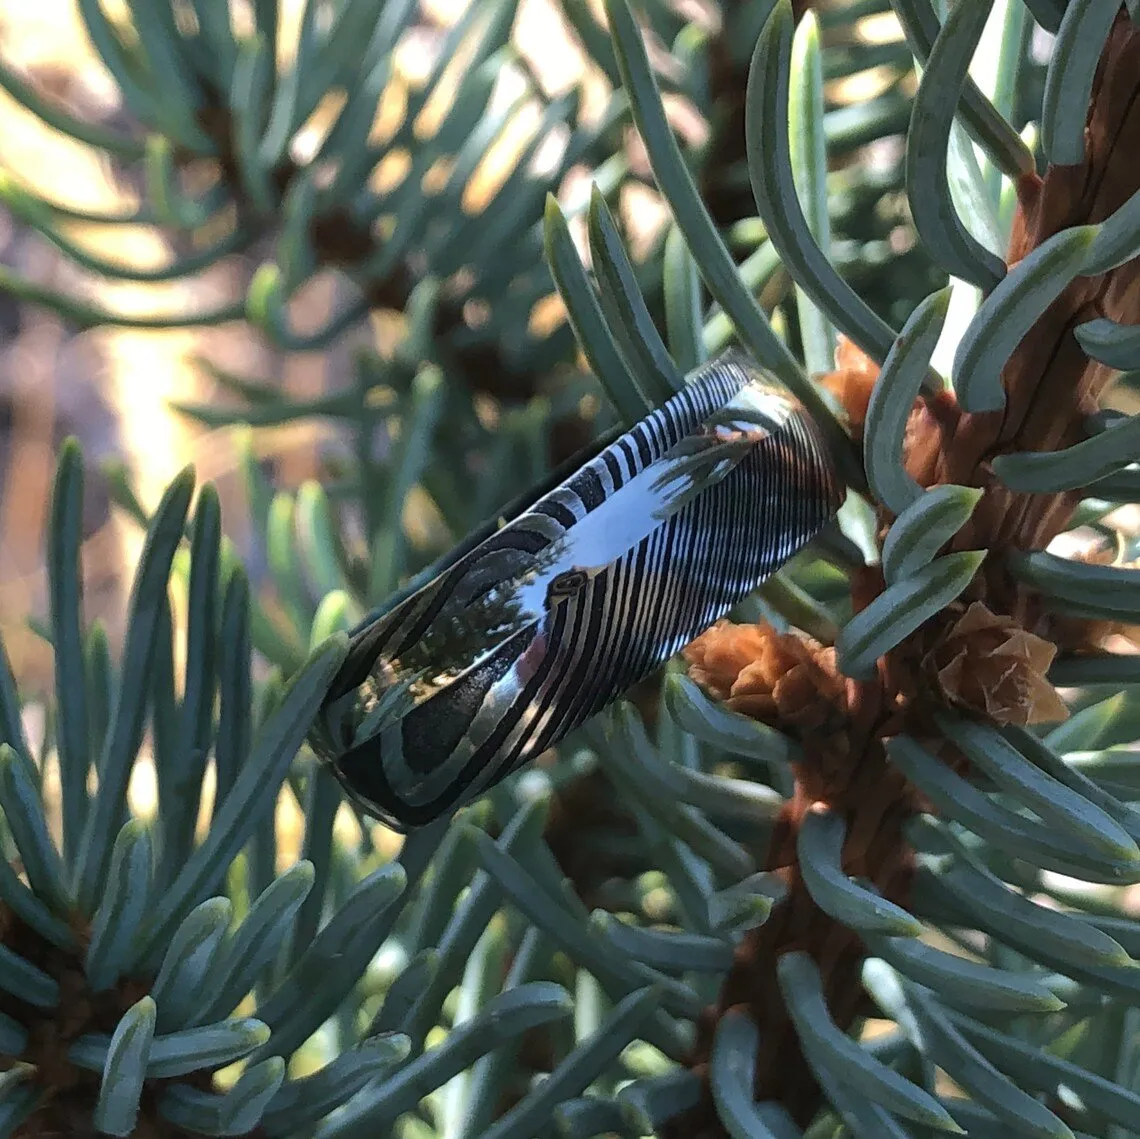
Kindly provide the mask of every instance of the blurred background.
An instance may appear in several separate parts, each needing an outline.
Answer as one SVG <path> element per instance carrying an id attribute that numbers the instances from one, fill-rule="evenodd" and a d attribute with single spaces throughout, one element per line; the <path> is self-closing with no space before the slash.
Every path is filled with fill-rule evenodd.
<path id="1" fill-rule="evenodd" d="M 215 480 L 222 497 L 225 529 L 241 548 L 247 516 L 235 471 L 233 430 L 209 430 L 172 410 L 171 401 L 210 401 L 213 382 L 196 361 L 202 355 L 221 368 L 271 379 L 296 395 L 311 394 L 344 380 L 354 336 L 318 355 L 276 352 L 245 324 L 157 331 L 111 328 L 81 330 L 45 308 L 20 302 L 0 289 L 0 623 L 17 674 L 32 692 L 50 683 L 50 651 L 28 628 L 27 617 L 45 610 L 44 532 L 56 448 L 69 433 L 80 439 L 88 468 L 83 552 L 88 613 L 105 621 L 113 643 L 118 641 L 126 593 L 141 541 L 139 528 L 110 510 L 104 465 L 125 464 L 141 501 L 152 508 L 168 480 L 187 463 L 194 463 L 200 480 Z M 72 0 L 8 0 L 0 5 L 0 52 L 45 94 L 61 102 L 80 118 L 123 128 L 132 126 L 119 105 L 117 88 L 90 48 Z M 198 277 L 165 283 L 124 283 L 87 276 L 36 234 L 26 231 L 0 208 L 0 263 L 31 279 L 131 314 L 184 311 L 243 294 L 259 258 L 257 252 L 226 258 Z M 114 210 L 136 206 L 141 187 L 102 160 L 100 153 L 47 128 L 5 93 L 0 93 L 0 163 L 36 190 L 81 209 Z M 259 433 L 255 444 L 276 481 L 292 486 L 316 472 L 323 427 L 313 424 Z M 87 225 L 82 235 L 86 245 L 107 257 L 157 268 L 179 252 L 157 228 Z M 337 283 L 329 275 L 313 283 L 304 299 L 304 317 L 319 323 L 333 302 Z M 284 5 L 295 19 L 300 3 Z M 247 540 L 242 553 L 257 559 Z"/>
<path id="2" fill-rule="evenodd" d="M 266 379 L 294 398 L 308 398 L 347 384 L 354 351 L 374 339 L 366 324 L 319 353 L 277 351 L 243 321 L 215 327 L 153 331 L 115 328 L 81 329 L 42 307 L 21 302 L 0 287 L 0 624 L 16 673 L 28 692 L 40 691 L 51 682 L 51 653 L 26 620 L 45 611 L 44 534 L 56 449 L 68 434 L 79 438 L 88 467 L 83 549 L 87 613 L 106 622 L 112 643 L 118 642 L 125 598 L 141 542 L 140 528 L 110 510 L 106 464 L 123 465 L 143 505 L 152 508 L 169 479 L 187 463 L 194 463 L 200 481 L 215 481 L 221 495 L 225 531 L 235 543 L 256 583 L 263 553 L 251 539 L 232 428 L 210 429 L 171 409 L 172 401 L 209 402 L 217 393 L 202 360 L 229 372 Z M 73 0 L 4 0 L 0 5 L 0 54 L 38 89 L 84 120 L 128 130 L 134 126 L 119 104 L 117 88 L 88 43 Z M 27 278 L 127 314 L 188 311 L 242 296 L 266 249 L 225 258 L 193 279 L 129 284 L 87 276 L 37 234 L 27 231 L 0 206 L 0 263 Z M 0 91 L 0 167 L 16 173 L 29 188 L 81 210 L 123 210 L 137 207 L 142 188 L 136 177 L 111 168 L 100 153 L 49 129 L 6 93 Z M 290 489 L 320 472 L 321 445 L 337 443 L 327 423 L 311 420 L 302 424 L 259 430 L 250 442 L 275 486 Z M 567 86 L 581 75 L 580 58 L 556 14 L 542 1 L 525 4 L 515 31 L 519 42 L 545 55 L 544 74 L 556 85 Z M 143 267 L 159 267 L 189 249 L 177 249 L 159 228 L 85 225 L 76 230 L 92 252 Z M 438 0 L 422 5 L 424 21 L 399 61 L 401 81 L 412 84 L 430 62 L 442 29 L 454 21 L 463 4 Z M 299 331 L 322 326 L 338 302 L 339 281 L 328 271 L 309 283 L 293 308 Z M 283 43 L 291 44 L 302 0 L 283 0 Z M 509 136 L 498 157 L 502 167 L 510 168 Z M 399 117 L 399 105 L 378 108 L 378 116 Z M 522 115 L 511 133 L 524 138 L 528 124 Z M 103 6 L 113 19 L 124 6 L 112 2 Z M 489 165 L 482 175 L 492 184 L 497 172 Z"/>

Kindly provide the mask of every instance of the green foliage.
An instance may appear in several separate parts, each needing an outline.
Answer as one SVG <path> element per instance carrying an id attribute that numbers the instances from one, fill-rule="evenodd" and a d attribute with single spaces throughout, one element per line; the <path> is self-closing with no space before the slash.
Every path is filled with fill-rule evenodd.
<path id="1" fill-rule="evenodd" d="M 222 4 L 130 5 L 131 28 L 113 25 L 96 0 L 79 0 L 86 28 L 146 138 L 93 129 L 48 104 L 7 67 L 0 83 L 49 124 L 146 171 L 151 201 L 128 219 L 197 233 L 232 210 L 234 227 L 200 253 L 153 273 L 95 259 L 68 234 L 74 211 L 36 198 L 7 175 L 0 188 L 13 214 L 91 272 L 146 281 L 179 277 L 271 237 L 274 251 L 242 297 L 201 312 L 128 320 L 2 273 L 0 285 L 85 323 L 180 325 L 246 318 L 281 348 L 321 350 L 372 309 L 400 311 L 397 339 L 359 357 L 344 387 L 306 403 L 213 369 L 236 406 L 180 409 L 209 426 L 280 424 L 321 415 L 343 427 L 350 454 L 296 492 L 270 485 L 245 446 L 243 473 L 272 588 L 252 588 L 223 532 L 217 496 L 183 473 L 148 514 L 120 479 L 117 499 L 147 529 L 120 653 L 84 615 L 79 563 L 82 461 L 73 443 L 59 455 L 47 556 L 56 680 L 47 735 L 34 751 L 6 655 L 0 662 L 0 1137 L 37 1124 L 126 1135 L 153 1113 L 185 1134 L 527 1138 L 654 1135 L 701 1101 L 702 1081 L 685 1066 L 703 1008 L 716 1002 L 741 940 L 765 922 L 787 887 L 761 863 L 792 789 L 797 742 L 714 701 L 676 669 L 667 674 L 656 729 L 623 703 L 567 741 L 551 765 L 516 776 L 458 817 L 395 843 L 348 811 L 301 741 L 346 649 L 343 633 L 435 572 L 449 540 L 415 544 L 402 524 L 411 494 L 425 495 L 460 544 L 515 494 L 548 474 L 552 426 L 603 392 L 609 405 L 585 425 L 596 434 L 663 401 L 696 363 L 735 337 L 801 397 L 823 428 L 853 494 L 841 526 L 770 581 L 745 609 L 834 644 L 843 672 L 855 679 L 972 585 L 987 550 L 941 551 L 972 518 L 979 492 L 950 484 L 924 492 L 901 462 L 908 413 L 918 392 L 945 384 L 931 363 L 945 334 L 955 395 L 970 412 L 1003 406 L 1002 369 L 1023 337 L 1070 282 L 1126 262 L 1140 251 L 1137 196 L 1102 223 L 1063 230 L 1005 272 L 1011 182 L 1037 160 L 1014 126 L 1041 84 L 1027 53 L 1033 19 L 1059 34 L 1036 110 L 1045 157 L 1078 158 L 1091 77 L 1115 5 L 1007 1 L 988 25 L 989 4 L 895 0 L 908 44 L 869 45 L 844 32 L 883 3 L 834 4 L 795 23 L 790 3 L 724 4 L 719 34 L 654 1 L 636 11 L 669 55 L 657 69 L 628 0 L 606 0 L 607 29 L 580 0 L 563 0 L 565 19 L 613 88 L 599 122 L 582 119 L 578 91 L 551 98 L 512 44 L 513 2 L 470 5 L 388 141 L 370 141 L 376 102 L 391 79 L 394 47 L 418 14 L 412 2 L 305 4 L 296 59 L 279 65 L 277 0 L 254 2 L 252 35 L 235 36 Z M 844 870 L 845 819 L 820 809 L 799 828 L 796 857 L 812 905 L 863 939 L 863 985 L 890 1031 L 865 1040 L 837 1024 L 813 956 L 786 952 L 773 975 L 825 1104 L 811 1121 L 752 1096 L 760 1032 L 739 1008 L 717 1022 L 707 1081 L 718 1119 L 732 1137 L 914 1136 L 938 1132 L 1117 1139 L 1140 1133 L 1140 930 L 1126 891 L 1140 880 L 1135 661 L 1088 655 L 1056 662 L 1077 714 L 1047 735 L 950 716 L 887 743 L 890 760 L 937 812 L 910 821 L 917 875 L 908 909 Z M 1131 417 L 1062 452 L 1002 455 L 993 475 L 1015 491 L 1095 491 L 1078 516 L 1124 544 L 1106 517 L 1113 503 L 1140 501 Z M 1138 572 L 1024 551 L 1005 567 L 1052 611 L 1135 622 Z M 511 115 L 491 101 L 499 70 L 518 68 L 543 120 L 505 181 L 476 217 L 462 210 L 463 192 Z M 817 379 L 843 332 L 882 366 L 859 442 Z M 640 180 L 621 135 L 635 124 L 670 220 L 643 263 L 634 258 L 618 191 Z M 558 800 L 603 771 L 620 796 L 621 816 L 571 819 L 568 839 L 605 867 L 587 882 L 568 881 Z M 288 302 L 308 279 L 335 264 L 355 298 L 314 335 L 293 331 Z M 1097 318 L 1077 330 L 1082 346 L 1116 368 L 1140 368 L 1134 328 Z M 924 262 L 884 259 L 883 193 L 908 198 Z M 824 82 L 875 66 L 892 71 L 888 92 L 858 107 L 831 106 Z M 711 122 L 711 142 L 689 150 L 668 119 L 661 91 L 687 97 Z M 290 157 L 297 134 L 330 91 L 348 95 L 311 161 Z M 904 161 L 828 167 L 827 160 L 910 127 Z M 887 590 L 852 616 L 848 580 L 869 553 L 882 564 Z M 299 860 L 278 875 L 277 807 L 284 798 L 303 818 Z M 430 138 L 415 125 L 462 51 L 466 66 Z M 979 39 L 1006 67 L 988 99 L 966 73 Z M 746 79 L 736 156 L 725 162 L 728 75 Z M 727 185 L 745 186 L 760 216 L 721 217 L 709 205 Z M 126 791 L 145 761 L 158 775 L 155 810 L 136 814 Z M 213 160 L 217 180 L 199 199 L 186 197 L 180 176 L 190 158 Z M 569 319 L 546 334 L 529 330 L 531 309 L 556 290 Z M 394 189 L 373 191 L 366 176 L 399 149 L 412 165 Z M 553 125 L 567 126 L 564 151 L 545 174 L 530 164 Z M 568 198 L 563 177 L 577 163 L 592 170 L 594 192 Z M 972 761 L 968 778 L 933 753 L 947 739 Z M 204 831 L 195 826 L 210 770 L 216 787 Z M 581 214 L 592 268 L 584 268 L 571 231 Z M 473 392 L 495 396 L 495 417 L 477 417 Z M 881 544 L 869 503 L 894 517 Z M 914 57 L 924 66 L 917 97 L 907 95 Z M 768 290 L 782 268 L 795 287 Z"/>

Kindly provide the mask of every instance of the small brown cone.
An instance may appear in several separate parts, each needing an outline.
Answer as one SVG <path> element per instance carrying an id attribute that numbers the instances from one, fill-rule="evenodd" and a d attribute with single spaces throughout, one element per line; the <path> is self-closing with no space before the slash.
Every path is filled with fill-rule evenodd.
<path id="1" fill-rule="evenodd" d="M 1066 720 L 1069 711 L 1046 675 L 1057 651 L 1056 645 L 1022 629 L 1014 619 L 991 612 L 982 602 L 974 602 L 934 645 L 923 660 L 923 672 L 950 702 L 1000 725 L 1013 724 L 1021 726 Z"/>
<path id="2" fill-rule="evenodd" d="M 693 679 L 732 710 L 802 736 L 844 721 L 846 683 L 837 670 L 834 649 L 824 647 L 805 637 L 778 633 L 770 624 L 740 625 L 721 620 L 684 650 Z"/>

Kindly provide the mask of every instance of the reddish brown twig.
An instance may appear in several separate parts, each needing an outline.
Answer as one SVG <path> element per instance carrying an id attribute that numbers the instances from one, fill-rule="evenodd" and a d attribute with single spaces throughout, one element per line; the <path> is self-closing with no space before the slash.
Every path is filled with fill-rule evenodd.
<path id="1" fill-rule="evenodd" d="M 1107 274 L 1074 280 L 1025 337 L 1002 374 L 1008 401 L 1003 411 L 969 416 L 946 394 L 924 399 L 911 413 L 905 447 L 907 469 L 924 486 L 955 482 L 985 491 L 972 519 L 950 544 L 955 549 L 986 549 L 991 553 L 966 596 L 923 626 L 882 660 L 874 681 L 837 685 L 833 658 L 826 649 L 765 631 L 719 626 L 689 648 L 694 674 L 711 692 L 801 741 L 805 758 L 796 768 L 796 790 L 779 821 L 764 863 L 784 876 L 789 892 L 765 925 L 745 936 L 718 1000 L 702 1017 L 690 1064 L 704 1075 L 717 1022 L 730 1008 L 745 1008 L 760 1030 L 754 1094 L 782 1102 L 802 1125 L 816 1113 L 822 1095 L 803 1058 L 777 984 L 775 967 L 782 953 L 805 949 L 820 968 L 831 1017 L 845 1029 L 865 1010 L 860 977 L 863 949 L 857 936 L 818 910 L 798 873 L 795 838 L 805 813 L 817 800 L 844 817 L 849 832 L 842 862 L 849 873 L 868 878 L 885 897 L 906 904 L 913 859 L 901 827 L 922 801 L 887 761 L 883 741 L 904 730 L 930 739 L 930 712 L 950 703 L 1000 723 L 1060 715 L 1043 672 L 1057 647 L 1086 648 L 1103 630 L 1087 622 L 1057 619 L 1043 612 L 1034 595 L 1007 574 L 1004 552 L 1042 548 L 1066 527 L 1080 494 L 1018 494 L 997 483 L 989 463 L 999 453 L 1058 449 L 1086 438 L 1085 421 L 1113 373 L 1085 356 L 1073 334 L 1074 327 L 1099 315 L 1133 324 L 1140 305 L 1140 263 L 1134 261 Z M 1086 158 L 1081 164 L 1023 177 L 1007 260 L 1011 265 L 1063 228 L 1102 221 L 1140 189 L 1140 32 L 1122 9 L 1108 40 L 1096 75 L 1088 117 Z M 717 1139 L 726 1134 L 708 1095 L 697 1109 L 673 1121 L 664 1133 L 670 1139 Z M 828 385 L 842 397 L 857 428 L 866 405 L 866 371 L 850 361 Z M 857 612 L 884 588 L 877 570 L 855 574 L 851 595 Z M 962 758 L 931 739 L 943 758 L 959 766 Z M 999 670 L 975 684 L 978 667 Z"/>

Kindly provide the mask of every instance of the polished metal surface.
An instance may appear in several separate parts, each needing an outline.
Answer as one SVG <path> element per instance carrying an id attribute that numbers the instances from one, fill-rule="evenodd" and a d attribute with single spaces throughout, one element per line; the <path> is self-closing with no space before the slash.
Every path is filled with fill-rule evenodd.
<path id="1" fill-rule="evenodd" d="M 816 428 L 795 398 L 737 351 L 699 368 L 685 388 L 384 616 L 358 631 L 310 738 L 359 807 L 401 830 L 420 826 L 469 802 L 598 712 L 727 612 L 819 532 L 840 506 L 844 494 Z"/>

